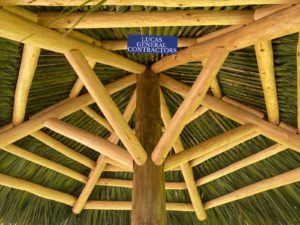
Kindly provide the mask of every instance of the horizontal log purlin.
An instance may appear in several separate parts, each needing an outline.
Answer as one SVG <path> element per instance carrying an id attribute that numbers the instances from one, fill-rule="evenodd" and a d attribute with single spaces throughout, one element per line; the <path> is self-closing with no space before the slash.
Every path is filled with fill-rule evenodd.
<path id="1" fill-rule="evenodd" d="M 76 13 L 72 13 L 61 16 L 61 12 L 44 12 L 38 13 L 39 21 L 38 19 L 38 24 L 52 28 L 72 28 L 81 29 L 116 28 L 139 27 L 153 27 L 176 26 L 191 26 L 214 25 L 226 25 L 247 24 L 254 20 L 254 11 L 237 10 L 235 11 L 218 11 L 196 10 L 177 10 L 175 11 L 167 11 L 163 12 L 159 11 L 144 12 L 146 11 L 138 12 L 132 11 L 120 13 L 108 12 L 94 12 L 87 14 L 83 12 Z"/>
<path id="2" fill-rule="evenodd" d="M 9 129 L 4 132 L 0 133 L 0 147 L 2 147 L 12 143 L 24 137 L 29 135 L 42 128 L 45 121 L 50 118 L 56 118 L 60 119 L 73 113 L 77 111 L 83 107 L 94 103 L 94 101 L 90 95 L 88 94 L 67 101 L 63 100 L 64 104 L 57 104 L 57 107 L 54 108 L 50 106 L 52 108 L 49 111 L 45 110 L 45 113 L 41 114 L 38 116 L 31 119 L 17 126 L 13 127 Z M 110 95 L 111 95 L 135 83 L 136 83 L 136 75 L 132 74 L 113 82 L 105 86 Z"/>
<path id="3" fill-rule="evenodd" d="M 209 95 L 206 95 L 202 103 L 207 108 L 233 120 L 241 124 L 251 124 L 256 125 L 258 132 L 275 141 L 283 145 L 296 151 L 300 152 L 300 136 L 294 133 L 279 126 L 274 125 L 254 115 L 243 109 L 214 97 Z M 185 97 L 189 91 L 190 87 L 184 84 L 169 77 L 165 76 L 161 76 L 161 85 Z"/>
<path id="4" fill-rule="evenodd" d="M 20 16 L 18 16 L 3 9 L 0 9 L 0 37 L 1 37 L 31 45 L 42 49 L 46 49 L 52 51 L 64 54 L 70 50 L 75 49 L 82 51 L 87 58 L 96 62 L 112 66 L 129 71 L 135 73 L 141 73 L 145 70 L 145 66 L 137 63 L 117 54 L 113 53 L 109 51 L 95 46 L 74 38 L 66 36 L 56 31 L 50 29 L 29 21 Z M 8 27 L 7 24 L 11 24 Z"/>
<path id="5" fill-rule="evenodd" d="M 159 73 L 170 68 L 190 62 L 200 60 L 209 56 L 213 49 L 221 46 L 225 48 L 229 51 L 233 51 L 248 47 L 262 41 L 274 39 L 300 31 L 300 16 L 299 12 L 300 8 L 300 4 L 296 4 L 288 8 L 251 23 L 241 28 L 231 32 L 185 49 L 178 52 L 177 54 L 164 57 L 160 60 L 152 65 L 151 69 L 156 73 Z M 257 32 L 258 29 L 261 32 Z"/>
<path id="6" fill-rule="evenodd" d="M 242 0 L 200 0 L 202 1 L 196 0 L 163 0 L 165 1 L 157 0 L 108 0 L 103 2 L 100 0 L 93 0 L 89 1 L 83 0 L 73 0 L 69 1 L 61 0 L 33 0 L 35 1 L 29 0 L 0 0 L 0 5 L 12 5 L 35 6 L 79 6 L 84 4 L 89 5 L 98 5 L 101 1 L 101 5 L 131 6 L 134 5 L 148 6 L 161 7 L 197 7 L 220 6 L 225 6 L 248 5 L 256 5 L 279 4 L 292 4 L 297 3 L 297 0 L 246 0 L 248 1 Z"/>

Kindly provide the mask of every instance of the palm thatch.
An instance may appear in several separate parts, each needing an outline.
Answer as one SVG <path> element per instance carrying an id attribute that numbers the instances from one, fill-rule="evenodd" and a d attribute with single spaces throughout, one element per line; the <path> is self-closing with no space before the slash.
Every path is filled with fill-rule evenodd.
<path id="1" fill-rule="evenodd" d="M 298 182 L 208 210 L 208 219 L 202 222 L 198 220 L 193 212 L 168 212 L 168 224 L 213 225 L 255 225 L 266 224 L 295 225 L 300 224 L 300 183 Z M 10 224 L 27 225 L 32 224 L 63 225 L 130 224 L 130 211 L 83 210 L 81 214 L 75 216 L 69 206 L 41 198 L 26 192 L 6 187 L 0 185 L 0 224 Z M 42 50 L 28 100 L 26 111 L 26 119 L 45 108 L 67 98 L 77 77 L 74 71 L 62 54 Z M 254 48 L 250 47 L 242 50 L 231 52 L 218 75 L 218 80 L 223 94 L 244 104 L 266 113 L 266 108 L 256 60 Z M 300 154 L 290 149 L 208 183 L 198 188 L 202 200 L 206 202 L 248 185 L 300 167 Z M 295 60 L 298 36 L 294 34 L 273 40 L 276 81 L 281 121 L 295 127 L 297 126 L 296 89 L 297 85 Z M 18 157 L 0 149 L 0 173 L 30 181 L 78 197 L 83 189 L 84 184 L 71 178 Z M 13 113 L 14 97 L 22 53 L 23 45 L 0 37 L 0 127 L 11 122 Z M 100 29 L 79 30 L 98 40 L 126 40 L 129 34 L 166 35 L 177 35 L 181 37 L 199 37 L 222 28 L 222 26 L 201 26 L 196 27 L 155 27 Z M 188 148 L 239 126 L 237 123 L 213 111 L 209 111 L 186 126 L 181 135 L 184 147 Z M 268 147 L 275 143 L 267 137 L 260 135 L 202 163 L 193 168 L 195 179 L 201 178 Z M 88 176 L 90 169 L 54 150 L 29 135 L 14 144 L 38 155 L 51 160 L 80 173 Z M 24 7 L 35 12 L 56 10 L 65 13 L 69 11 L 110 11 L 120 13 L 127 11 L 164 11 L 178 9 L 174 8 L 131 6 L 100 6 L 64 7 Z M 103 138 L 107 138 L 110 132 L 89 117 L 82 111 L 77 111 L 62 120 Z M 130 188 L 101 186 L 96 186 L 88 200 L 130 201 L 132 192 Z M 197 77 L 203 65 L 199 62 L 193 62 L 167 70 L 164 73 L 177 80 L 191 86 Z M 95 161 L 97 160 L 99 153 L 70 139 L 44 128 L 44 132 L 74 150 Z M 105 85 L 127 75 L 126 71 L 98 63 L 94 70 L 99 78 Z M 116 52 L 144 65 L 150 65 L 160 59 L 162 55 L 146 54 L 132 54 L 122 50 Z M 112 95 L 114 101 L 122 113 L 135 89 L 135 84 Z M 163 92 L 172 115 L 176 112 L 184 98 L 163 87 Z M 166 190 L 167 202 L 190 203 L 189 193 L 185 190 Z M 132 180 L 132 172 L 106 172 L 100 177 Z M 170 171 L 165 173 L 166 181 L 173 182 L 184 182 L 181 171 Z M 254 9 L 258 6 L 233 6 L 231 7 L 206 7 L 205 10 Z M 97 105 L 93 103 L 92 107 L 98 114 L 103 115 Z M 134 128 L 135 118 L 128 123 Z M 80 94 L 87 93 L 84 88 Z"/>

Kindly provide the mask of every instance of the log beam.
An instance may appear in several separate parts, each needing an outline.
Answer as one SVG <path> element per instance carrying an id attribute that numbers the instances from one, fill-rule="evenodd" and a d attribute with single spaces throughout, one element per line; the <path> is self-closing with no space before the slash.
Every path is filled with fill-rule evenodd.
<path id="1" fill-rule="evenodd" d="M 98 0 L 87 1 L 85 0 L 74 0 L 70 1 L 60 0 L 34 0 L 36 1 L 28 0 L 0 0 L 0 5 L 13 5 L 36 6 L 79 6 L 84 4 L 87 5 L 96 5 L 101 2 L 101 5 L 109 5 L 126 6 L 139 5 L 143 6 L 166 7 L 200 7 L 225 6 L 248 5 L 252 5 L 287 4 L 293 4 L 299 2 L 296 0 L 246 0 L 248 1 L 240 0 L 200 0 L 202 1 L 194 0 L 166 0 L 162 1 L 158 0 L 108 0 L 104 2 Z"/>
<path id="2" fill-rule="evenodd" d="M 40 115 L 32 117 L 32 119 L 14 127 L 12 127 L 4 132 L 0 133 L 0 147 L 2 147 L 12 143 L 41 129 L 45 121 L 50 118 L 56 118 L 60 119 L 73 113 L 85 106 L 92 104 L 94 101 L 90 95 L 87 94 L 68 101 L 64 100 L 59 103 L 55 105 L 55 107 L 50 106 L 49 108 L 45 109 L 43 113 L 37 113 Z M 132 74 L 111 83 L 105 86 L 105 87 L 110 95 L 115 93 L 135 83 L 136 83 L 136 75 Z"/>
<path id="3" fill-rule="evenodd" d="M 119 137 L 124 145 L 138 165 L 143 165 L 147 159 L 147 154 L 127 123 L 122 116 L 119 110 L 94 72 L 80 51 L 74 50 L 69 52 L 65 55 L 79 77 L 103 113 L 115 132 Z"/>
<path id="4" fill-rule="evenodd" d="M 157 165 L 161 165 L 164 161 L 168 153 L 180 134 L 186 124 L 187 120 L 191 117 L 192 114 L 201 103 L 207 92 L 212 81 L 216 76 L 224 62 L 227 57 L 228 53 L 224 48 L 218 48 L 213 51 L 208 59 L 207 63 L 203 68 L 193 85 L 191 89 L 187 95 L 172 119 L 168 127 L 159 141 L 152 154 L 152 158 L 153 162 Z"/>
<path id="5" fill-rule="evenodd" d="M 87 43 L 77 39 L 71 37 L 65 36 L 58 32 L 34 23 L 27 20 L 22 17 L 12 13 L 4 9 L 0 9 L 0 37 L 1 37 L 31 45 L 42 49 L 46 49 L 52 51 L 64 54 L 73 49 L 78 49 L 83 52 L 85 56 L 89 59 L 94 61 L 126 70 L 135 73 L 141 73 L 145 70 L 145 66 L 132 61 L 124 57 L 106 50 Z M 8 23 L 11 26 L 7 26 Z"/>
<path id="6" fill-rule="evenodd" d="M 277 38 L 294 33 L 299 32 L 300 28 L 300 16 L 299 12 L 300 8 L 300 4 L 297 4 L 256 21 L 236 30 L 205 42 L 201 43 L 180 51 L 175 55 L 166 56 L 154 64 L 151 67 L 154 72 L 158 73 L 173 67 L 187 63 L 192 61 L 196 61 L 208 57 L 215 48 L 223 46 L 228 52 L 248 47 L 257 43 L 260 42 Z"/>
<path id="7" fill-rule="evenodd" d="M 268 120 L 273 124 L 278 125 L 280 121 L 279 114 L 279 110 L 276 84 L 274 68 L 274 61 L 273 54 L 272 41 L 264 41 L 258 43 L 254 45 L 256 54 L 260 77 L 264 95 L 266 106 L 268 116 Z"/>
<path id="8" fill-rule="evenodd" d="M 239 10 L 235 11 L 218 11 L 196 10 L 179 10 L 175 11 L 168 11 L 162 12 L 158 11 L 144 12 L 134 12 L 132 11 L 120 13 L 102 12 L 96 12 L 87 14 L 85 13 L 72 13 L 61 16 L 61 12 L 52 12 L 38 13 L 39 18 L 38 23 L 51 28 L 67 28 L 88 29 L 108 28 L 147 27 L 183 26 L 226 25 L 247 24 L 254 20 L 254 12 L 252 11 Z"/>
<path id="9" fill-rule="evenodd" d="M 98 158 L 96 166 L 89 174 L 89 178 L 84 188 L 76 202 L 74 206 L 73 207 L 73 211 L 75 214 L 79 214 L 82 210 L 88 199 L 91 193 L 98 181 L 107 164 L 106 156 L 102 155 L 101 154 Z M 136 104 L 136 93 L 135 91 L 129 102 L 123 114 L 123 116 L 126 122 L 128 122 L 132 116 L 134 112 Z M 114 133 L 112 133 L 108 140 L 110 142 L 117 145 L 119 140 L 118 136 Z"/>
<path id="10" fill-rule="evenodd" d="M 73 126 L 57 119 L 49 119 L 45 121 L 44 126 L 56 132 L 88 147 L 104 155 L 117 161 L 128 168 L 132 168 L 132 159 L 128 153 L 122 148 L 113 144 L 110 142 L 102 138 L 92 134 L 79 128 Z"/>
<path id="11" fill-rule="evenodd" d="M 138 76 L 137 87 L 137 98 L 136 121 L 136 134 L 146 151 L 148 156 L 147 162 L 142 166 L 135 164 L 134 165 L 133 187 L 132 202 L 131 225 L 145 225 L 154 224 L 167 225 L 166 205 L 165 182 L 164 170 L 163 166 L 156 166 L 152 161 L 150 156 L 161 135 L 161 127 L 159 87 L 159 77 L 150 70 L 146 70 L 146 72 Z"/>
<path id="12" fill-rule="evenodd" d="M 192 168 L 189 164 L 190 163 L 186 162 L 180 164 L 180 168 L 182 172 L 185 181 L 189 194 L 194 210 L 198 219 L 200 220 L 204 220 L 208 217 L 207 216 L 202 203 L 199 192 L 196 185 Z M 164 98 L 163 95 L 162 91 L 160 91 L 160 99 L 161 117 L 165 127 L 168 128 L 168 126 L 172 118 L 171 117 L 168 107 Z M 179 136 L 173 147 L 176 153 L 183 152 L 184 148 L 180 138 Z"/>
<path id="13" fill-rule="evenodd" d="M 202 103 L 206 107 L 231 119 L 241 124 L 251 124 L 255 125 L 258 132 L 283 145 L 296 151 L 300 152 L 300 136 L 290 131 L 279 126 L 273 124 L 264 120 L 241 108 L 231 104 L 209 95 L 206 95 Z M 188 94 L 190 87 L 169 77 L 165 76 L 161 81 L 161 85 L 183 96 L 184 98 Z"/>

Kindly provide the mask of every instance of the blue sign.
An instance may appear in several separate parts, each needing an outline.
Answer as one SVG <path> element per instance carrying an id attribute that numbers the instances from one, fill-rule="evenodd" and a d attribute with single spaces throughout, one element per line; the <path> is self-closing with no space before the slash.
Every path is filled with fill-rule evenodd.
<path id="1" fill-rule="evenodd" d="M 168 54 L 173 54 L 177 53 L 177 44 L 178 40 L 177 36 L 154 36 L 134 35 L 129 35 L 128 38 L 128 46 L 127 48 L 128 52 L 135 53 L 149 53 Z"/>

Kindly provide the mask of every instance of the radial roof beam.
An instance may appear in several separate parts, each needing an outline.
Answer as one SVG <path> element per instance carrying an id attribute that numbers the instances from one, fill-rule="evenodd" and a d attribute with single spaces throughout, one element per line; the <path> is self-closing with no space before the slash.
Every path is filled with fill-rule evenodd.
<path id="1" fill-rule="evenodd" d="M 205 220 L 207 216 L 201 200 L 200 195 L 195 182 L 192 168 L 189 164 L 188 162 L 187 162 L 179 164 L 186 184 L 192 204 L 197 217 L 200 220 Z M 160 93 L 161 115 L 165 128 L 166 127 L 167 128 L 171 120 L 172 119 L 167 105 L 162 92 L 161 90 Z M 176 153 L 183 152 L 184 148 L 180 138 L 179 136 L 173 147 Z"/>
<path id="2" fill-rule="evenodd" d="M 36 69 L 41 49 L 33 46 L 31 45 L 25 44 L 23 50 L 22 58 L 17 83 L 14 100 L 14 104 L 13 115 L 12 121 L 14 125 L 17 125 L 23 122 L 25 118 L 25 114 L 26 110 L 28 96 Z"/>
<path id="3" fill-rule="evenodd" d="M 49 109 L 43 110 L 43 113 L 38 113 L 39 115 L 17 126 L 8 129 L 0 134 L 0 147 L 8 145 L 43 128 L 43 124 L 47 119 L 52 118 L 56 118 L 60 119 L 73 113 L 77 111 L 83 107 L 94 103 L 94 101 L 90 95 L 88 94 L 67 101 L 63 100 L 62 103 L 56 104 L 55 107 L 50 106 Z M 119 91 L 135 83 L 136 83 L 136 75 L 129 75 L 125 77 L 115 81 L 105 86 L 105 87 L 110 95 Z"/>
<path id="4" fill-rule="evenodd" d="M 92 170 L 91 170 L 88 181 L 85 186 L 79 197 L 73 207 L 73 211 L 75 214 L 79 214 L 82 210 L 88 199 L 92 191 L 96 185 L 96 184 L 100 182 L 98 181 L 107 164 L 106 158 L 104 155 L 100 155 L 97 161 L 97 163 L 96 167 Z M 124 119 L 128 122 L 132 116 L 135 110 L 136 106 L 136 91 L 135 91 L 130 100 L 123 114 Z M 119 140 L 118 136 L 114 133 L 112 133 L 109 138 L 108 141 L 109 141 L 114 144 L 117 144 Z"/>
<path id="5" fill-rule="evenodd" d="M 79 6 L 84 4 L 87 5 L 96 5 L 101 3 L 101 5 L 106 5 L 129 6 L 136 5 L 160 7 L 197 7 L 220 6 L 225 6 L 248 5 L 255 5 L 278 4 L 290 4 L 297 3 L 297 0 L 246 0 L 248 1 L 240 0 L 200 0 L 202 1 L 196 0 L 163 0 L 165 1 L 157 0 L 106 0 L 108 1 L 94 0 L 89 1 L 83 0 L 73 0 L 69 1 L 61 0 L 33 0 L 35 1 L 29 0 L 0 0 L 0 5 L 21 5 L 28 6 L 26 5 L 35 6 Z"/>
<path id="6" fill-rule="evenodd" d="M 279 114 L 279 108 L 277 94 L 276 82 L 275 78 L 274 63 L 272 41 L 264 41 L 258 43 L 254 45 L 256 54 L 260 77 L 264 95 L 266 106 L 268 116 L 268 120 L 273 124 L 278 125 L 280 121 Z"/>
<path id="7" fill-rule="evenodd" d="M 297 32 L 300 30 L 300 4 L 297 4 L 249 24 L 244 27 L 202 43 L 190 47 L 180 51 L 175 55 L 166 56 L 154 64 L 152 66 L 152 70 L 157 73 L 161 72 L 170 68 L 190 62 L 199 60 L 208 57 L 212 50 L 218 47 L 222 46 L 229 51 L 232 51 L 248 47 L 260 42 L 277 38 Z"/>
<path id="8" fill-rule="evenodd" d="M 191 89 L 178 109 L 156 147 L 155 148 L 152 154 L 152 158 L 153 162 L 157 165 L 161 165 L 164 161 L 168 153 L 175 142 L 179 136 L 189 118 L 191 117 L 193 113 L 201 103 L 206 94 L 213 79 L 216 76 L 224 62 L 227 57 L 228 53 L 224 48 L 216 48 L 211 54 L 206 64 L 203 68 L 193 85 Z"/>
<path id="9" fill-rule="evenodd" d="M 56 132 L 86 146 L 90 148 L 119 162 L 130 169 L 132 165 L 132 160 L 129 154 L 125 150 L 120 147 L 113 144 L 99 137 L 81 129 L 73 126 L 57 119 L 50 119 L 45 121 L 44 126 Z"/>
<path id="10" fill-rule="evenodd" d="M 239 107 L 231 104 L 209 95 L 206 95 L 202 103 L 206 107 L 218 113 L 239 123 L 244 124 L 251 124 L 256 125 L 258 132 L 277 142 L 298 152 L 300 152 L 300 135 L 298 135 L 289 130 L 282 128 L 262 119 L 246 110 Z M 188 95 L 190 88 L 186 85 L 171 78 L 164 76 L 163 81 L 161 85 L 185 97 Z"/>
<path id="11" fill-rule="evenodd" d="M 61 12 L 52 12 L 38 13 L 39 18 L 38 23 L 45 26 L 53 28 L 70 28 L 85 29 L 108 28 L 146 27 L 154 27 L 177 26 L 192 26 L 215 25 L 226 25 L 247 24 L 254 20 L 254 12 L 241 10 L 233 11 L 218 11 L 196 10 L 179 10 L 175 11 L 168 11 L 162 12 L 158 11 L 154 12 L 128 12 L 112 14 L 111 12 L 96 12 L 87 14 L 85 13 L 72 13 L 61 16 Z"/>
<path id="12" fill-rule="evenodd" d="M 124 145 L 138 165 L 143 165 L 147 159 L 147 155 L 144 149 L 131 129 L 122 116 L 122 115 L 117 107 L 96 75 L 80 51 L 73 50 L 68 52 L 66 56 L 68 60 L 79 77 L 95 101 L 114 130 L 121 140 Z"/>
<path id="13" fill-rule="evenodd" d="M 106 50 L 87 43 L 77 39 L 71 37 L 65 36 L 60 33 L 50 29 L 26 20 L 19 16 L 4 9 L 0 9 L 0 37 L 1 37 L 31 45 L 40 48 L 64 54 L 73 49 L 78 49 L 90 60 L 122 69 L 135 73 L 141 73 L 145 70 L 145 66 L 132 61 L 124 57 Z M 7 26 L 7 24 L 12 24 L 14 25 Z"/>

